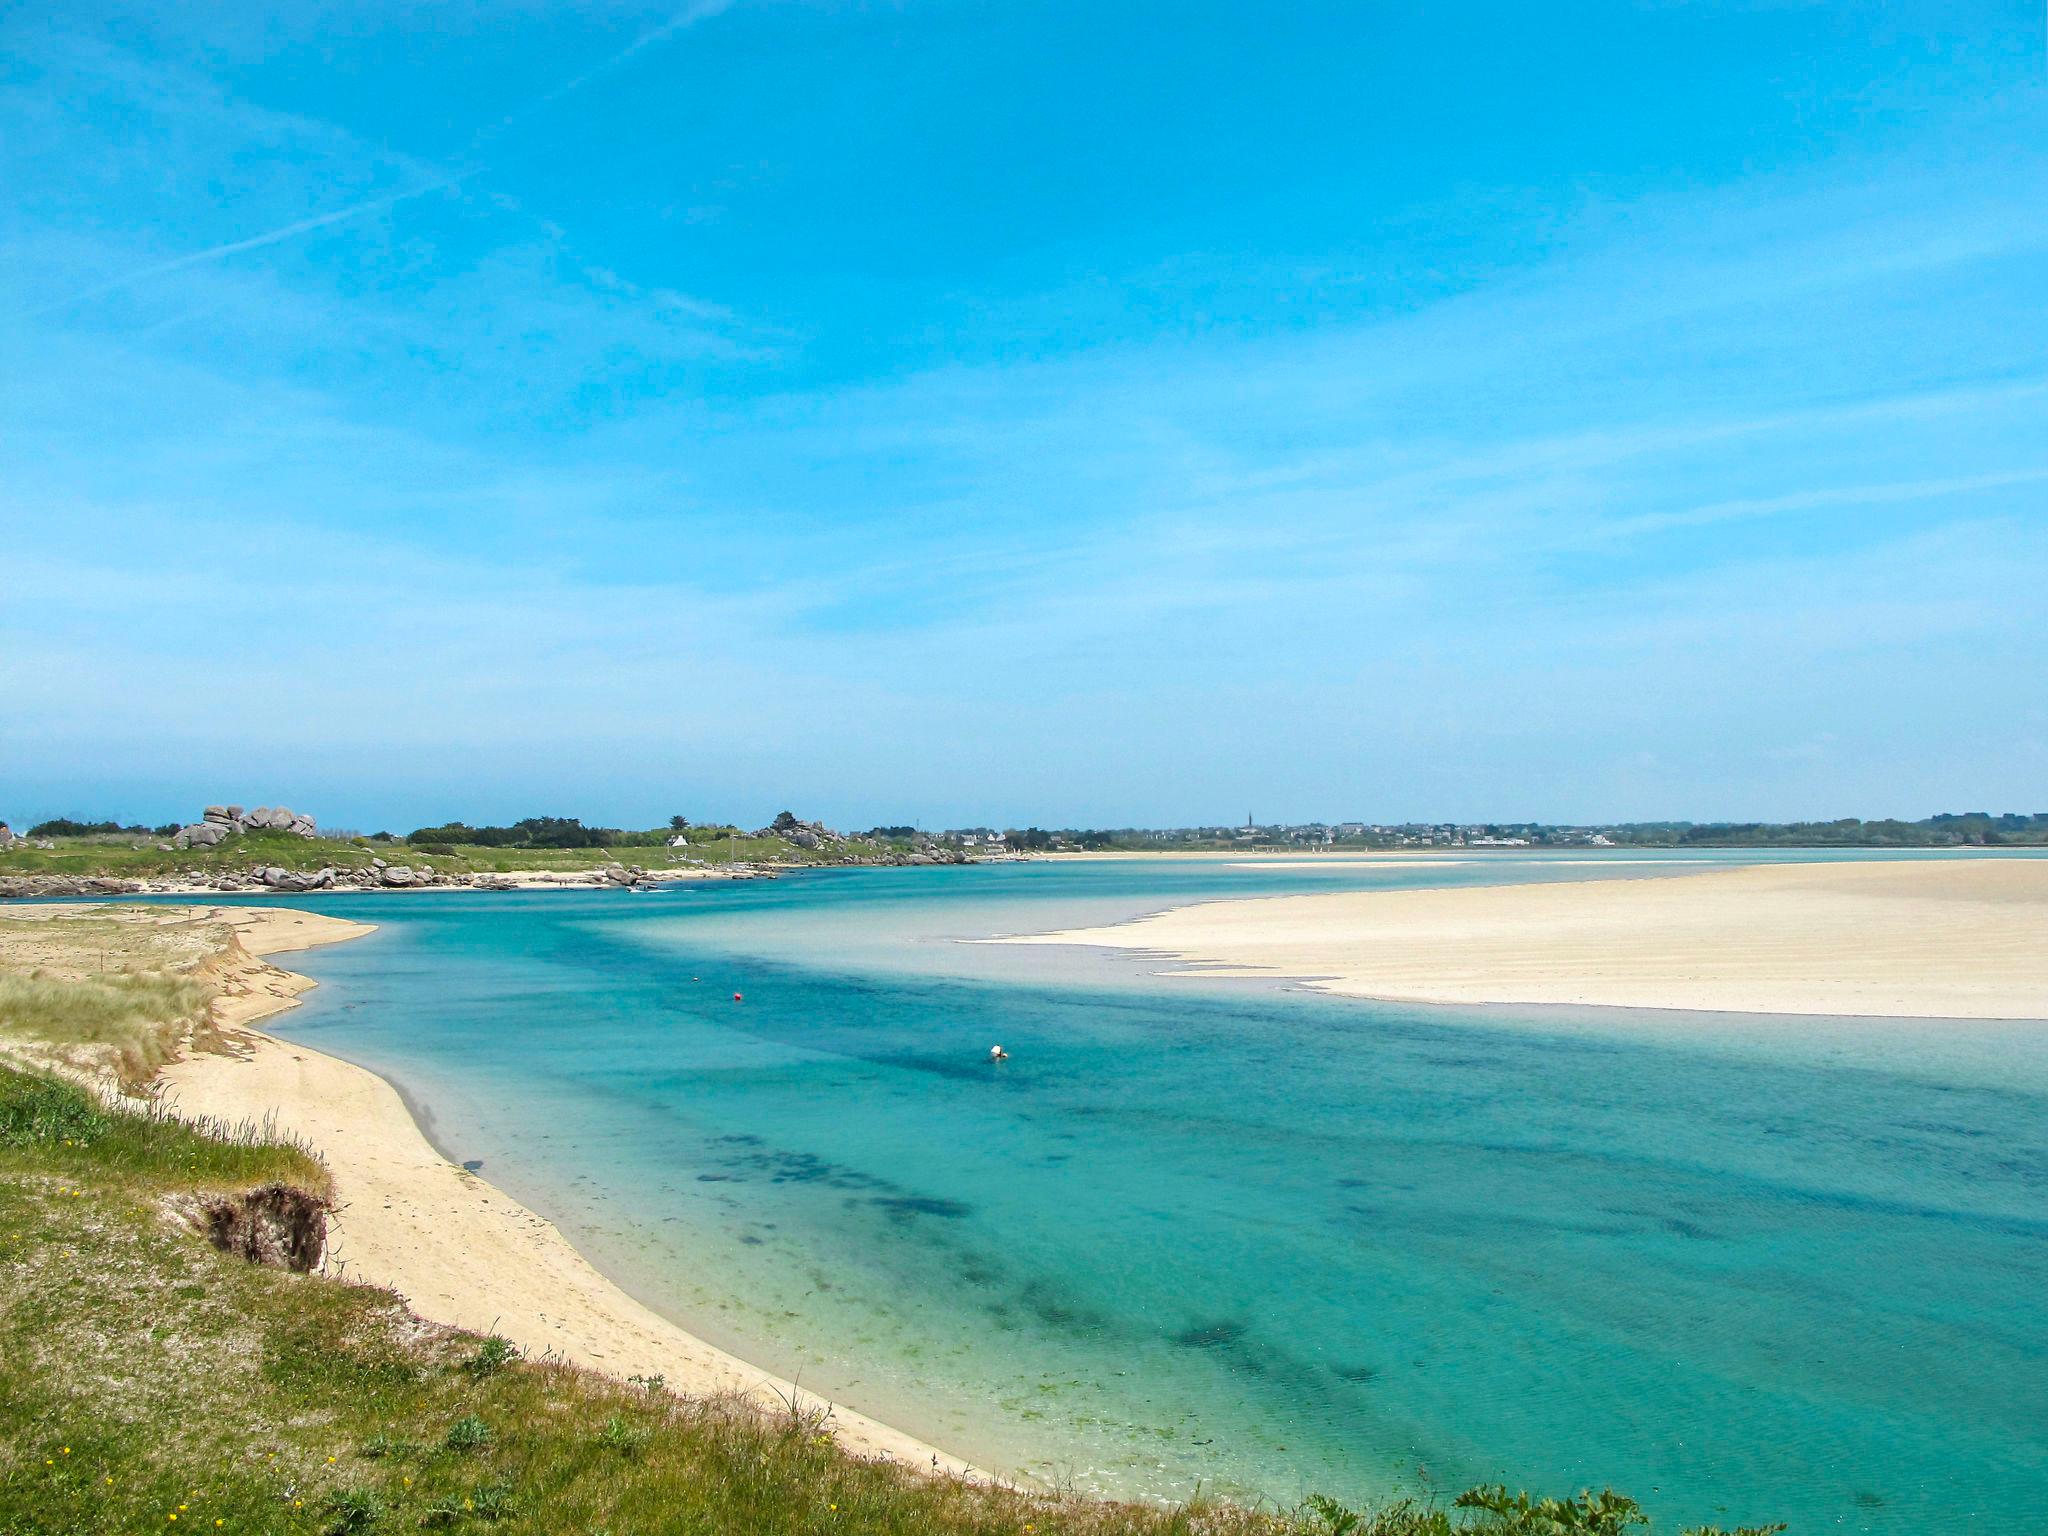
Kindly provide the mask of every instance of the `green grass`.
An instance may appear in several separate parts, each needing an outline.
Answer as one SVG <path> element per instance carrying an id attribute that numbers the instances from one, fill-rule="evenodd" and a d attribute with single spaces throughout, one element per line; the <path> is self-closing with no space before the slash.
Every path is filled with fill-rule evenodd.
<path id="1" fill-rule="evenodd" d="M 293 869 L 316 869 L 325 865 L 366 865 L 381 845 L 318 838 L 303 839 L 284 832 L 266 831 L 234 835 L 212 848 L 160 849 L 156 838 L 97 837 L 53 839 L 54 847 L 48 850 L 19 845 L 0 853 L 0 875 L 55 874 L 128 878 L 166 878 L 192 870 L 242 873 L 253 864 L 274 864 Z"/>
<path id="2" fill-rule="evenodd" d="M 610 863 L 635 864 L 652 870 L 694 863 L 720 865 L 730 862 L 832 863 L 849 854 L 874 857 L 894 852 L 887 844 L 856 839 L 840 848 L 805 849 L 773 837 L 718 838 L 679 849 L 624 844 L 611 848 L 551 849 L 455 845 L 450 853 L 427 853 L 417 846 L 357 839 L 300 838 L 286 833 L 265 831 L 232 835 L 213 848 L 159 849 L 157 838 L 97 837 L 55 839 L 51 850 L 19 846 L 0 852 L 0 876 L 39 874 L 137 879 L 168 879 L 195 872 L 210 876 L 226 873 L 245 874 L 252 865 L 273 865 L 296 871 L 365 868 L 375 859 L 454 874 L 597 870 Z"/>

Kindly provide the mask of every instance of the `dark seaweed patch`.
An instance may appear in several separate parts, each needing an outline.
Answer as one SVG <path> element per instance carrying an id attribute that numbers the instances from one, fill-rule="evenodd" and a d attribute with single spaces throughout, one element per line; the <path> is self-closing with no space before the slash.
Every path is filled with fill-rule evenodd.
<path id="1" fill-rule="evenodd" d="M 1663 1218 L 1661 1225 L 1664 1230 L 1679 1236 L 1697 1240 L 1718 1240 L 1719 1234 L 1697 1224 L 1678 1218 Z"/>
<path id="2" fill-rule="evenodd" d="M 893 1218 L 902 1219 L 923 1215 L 952 1219 L 964 1218 L 972 1213 L 973 1207 L 963 1202 L 933 1197 L 911 1196 L 876 1196 L 868 1202 L 882 1208 Z"/>
<path id="3" fill-rule="evenodd" d="M 1229 1348 L 1238 1345 L 1249 1333 L 1249 1325 L 1239 1320 L 1224 1320 L 1189 1328 L 1172 1336 L 1175 1343 L 1187 1348 L 1210 1349 Z"/>
<path id="4" fill-rule="evenodd" d="M 1114 1326 L 1113 1320 L 1100 1313 L 1074 1305 L 1061 1291 L 1041 1280 L 1030 1280 L 1016 1294 L 1016 1300 L 1038 1324 L 1049 1330 L 1084 1337 L 1096 1337 L 1109 1332 Z M 1003 1309 L 1005 1316 L 1011 1309 L 1005 1303 Z"/>
<path id="5" fill-rule="evenodd" d="M 1910 1120 L 1900 1122 L 1901 1128 L 1930 1134 L 1949 1135 L 1967 1138 L 1980 1138 L 1991 1134 L 1986 1130 L 1942 1121 Z"/>
<path id="6" fill-rule="evenodd" d="M 818 1184 L 830 1188 L 856 1190 L 880 1190 L 894 1187 L 890 1182 L 811 1153 L 768 1150 L 748 1152 L 726 1159 L 726 1166 L 765 1175 L 772 1183 Z"/>

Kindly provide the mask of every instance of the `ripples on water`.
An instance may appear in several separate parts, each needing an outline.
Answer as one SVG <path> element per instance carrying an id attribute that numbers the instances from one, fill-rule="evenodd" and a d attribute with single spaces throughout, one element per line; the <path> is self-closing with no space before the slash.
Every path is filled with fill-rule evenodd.
<path id="1" fill-rule="evenodd" d="M 386 1072 L 432 1110 L 442 1145 L 544 1211 L 635 1292 L 718 1343 L 984 1462 L 1121 1492 L 1186 1493 L 1197 1479 L 1289 1500 L 1311 1488 L 1356 1495 L 1494 1479 L 1549 1489 L 1611 1484 L 1641 1496 L 1665 1528 L 1680 1521 L 1791 1518 L 1799 1530 L 2005 1529 L 2048 1501 L 2048 1066 L 2032 1027 L 1501 1015 L 1348 1002 L 1235 983 L 1157 983 L 1123 958 L 953 944 L 955 936 L 1067 926 L 1208 895 L 1368 884 L 1625 875 L 1625 868 L 1548 864 L 1302 874 L 1114 865 L 838 873 L 661 894 L 363 897 L 305 903 L 384 924 L 377 936 L 295 961 L 328 983 L 282 1029 Z"/>

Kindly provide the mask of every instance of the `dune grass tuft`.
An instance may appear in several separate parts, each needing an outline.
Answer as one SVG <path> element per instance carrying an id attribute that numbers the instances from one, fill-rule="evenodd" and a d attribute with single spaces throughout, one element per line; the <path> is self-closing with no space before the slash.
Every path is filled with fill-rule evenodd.
<path id="1" fill-rule="evenodd" d="M 145 1082 L 169 1059 L 178 1034 L 201 1018 L 214 992 L 208 984 L 194 978 L 154 971 L 110 973 L 84 978 L 0 974 L 0 1030 L 19 1040 L 61 1047 L 82 1047 L 95 1057 L 109 1061 L 121 1081 L 132 1086 Z"/>

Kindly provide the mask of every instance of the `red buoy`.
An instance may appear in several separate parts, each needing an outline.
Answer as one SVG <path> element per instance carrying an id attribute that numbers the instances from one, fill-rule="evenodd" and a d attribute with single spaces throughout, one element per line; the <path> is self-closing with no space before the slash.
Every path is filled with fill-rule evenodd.
<path id="1" fill-rule="evenodd" d="M 736 991 L 733 995 L 733 1001 L 737 1003 L 742 1002 L 743 998 L 741 993 Z"/>

